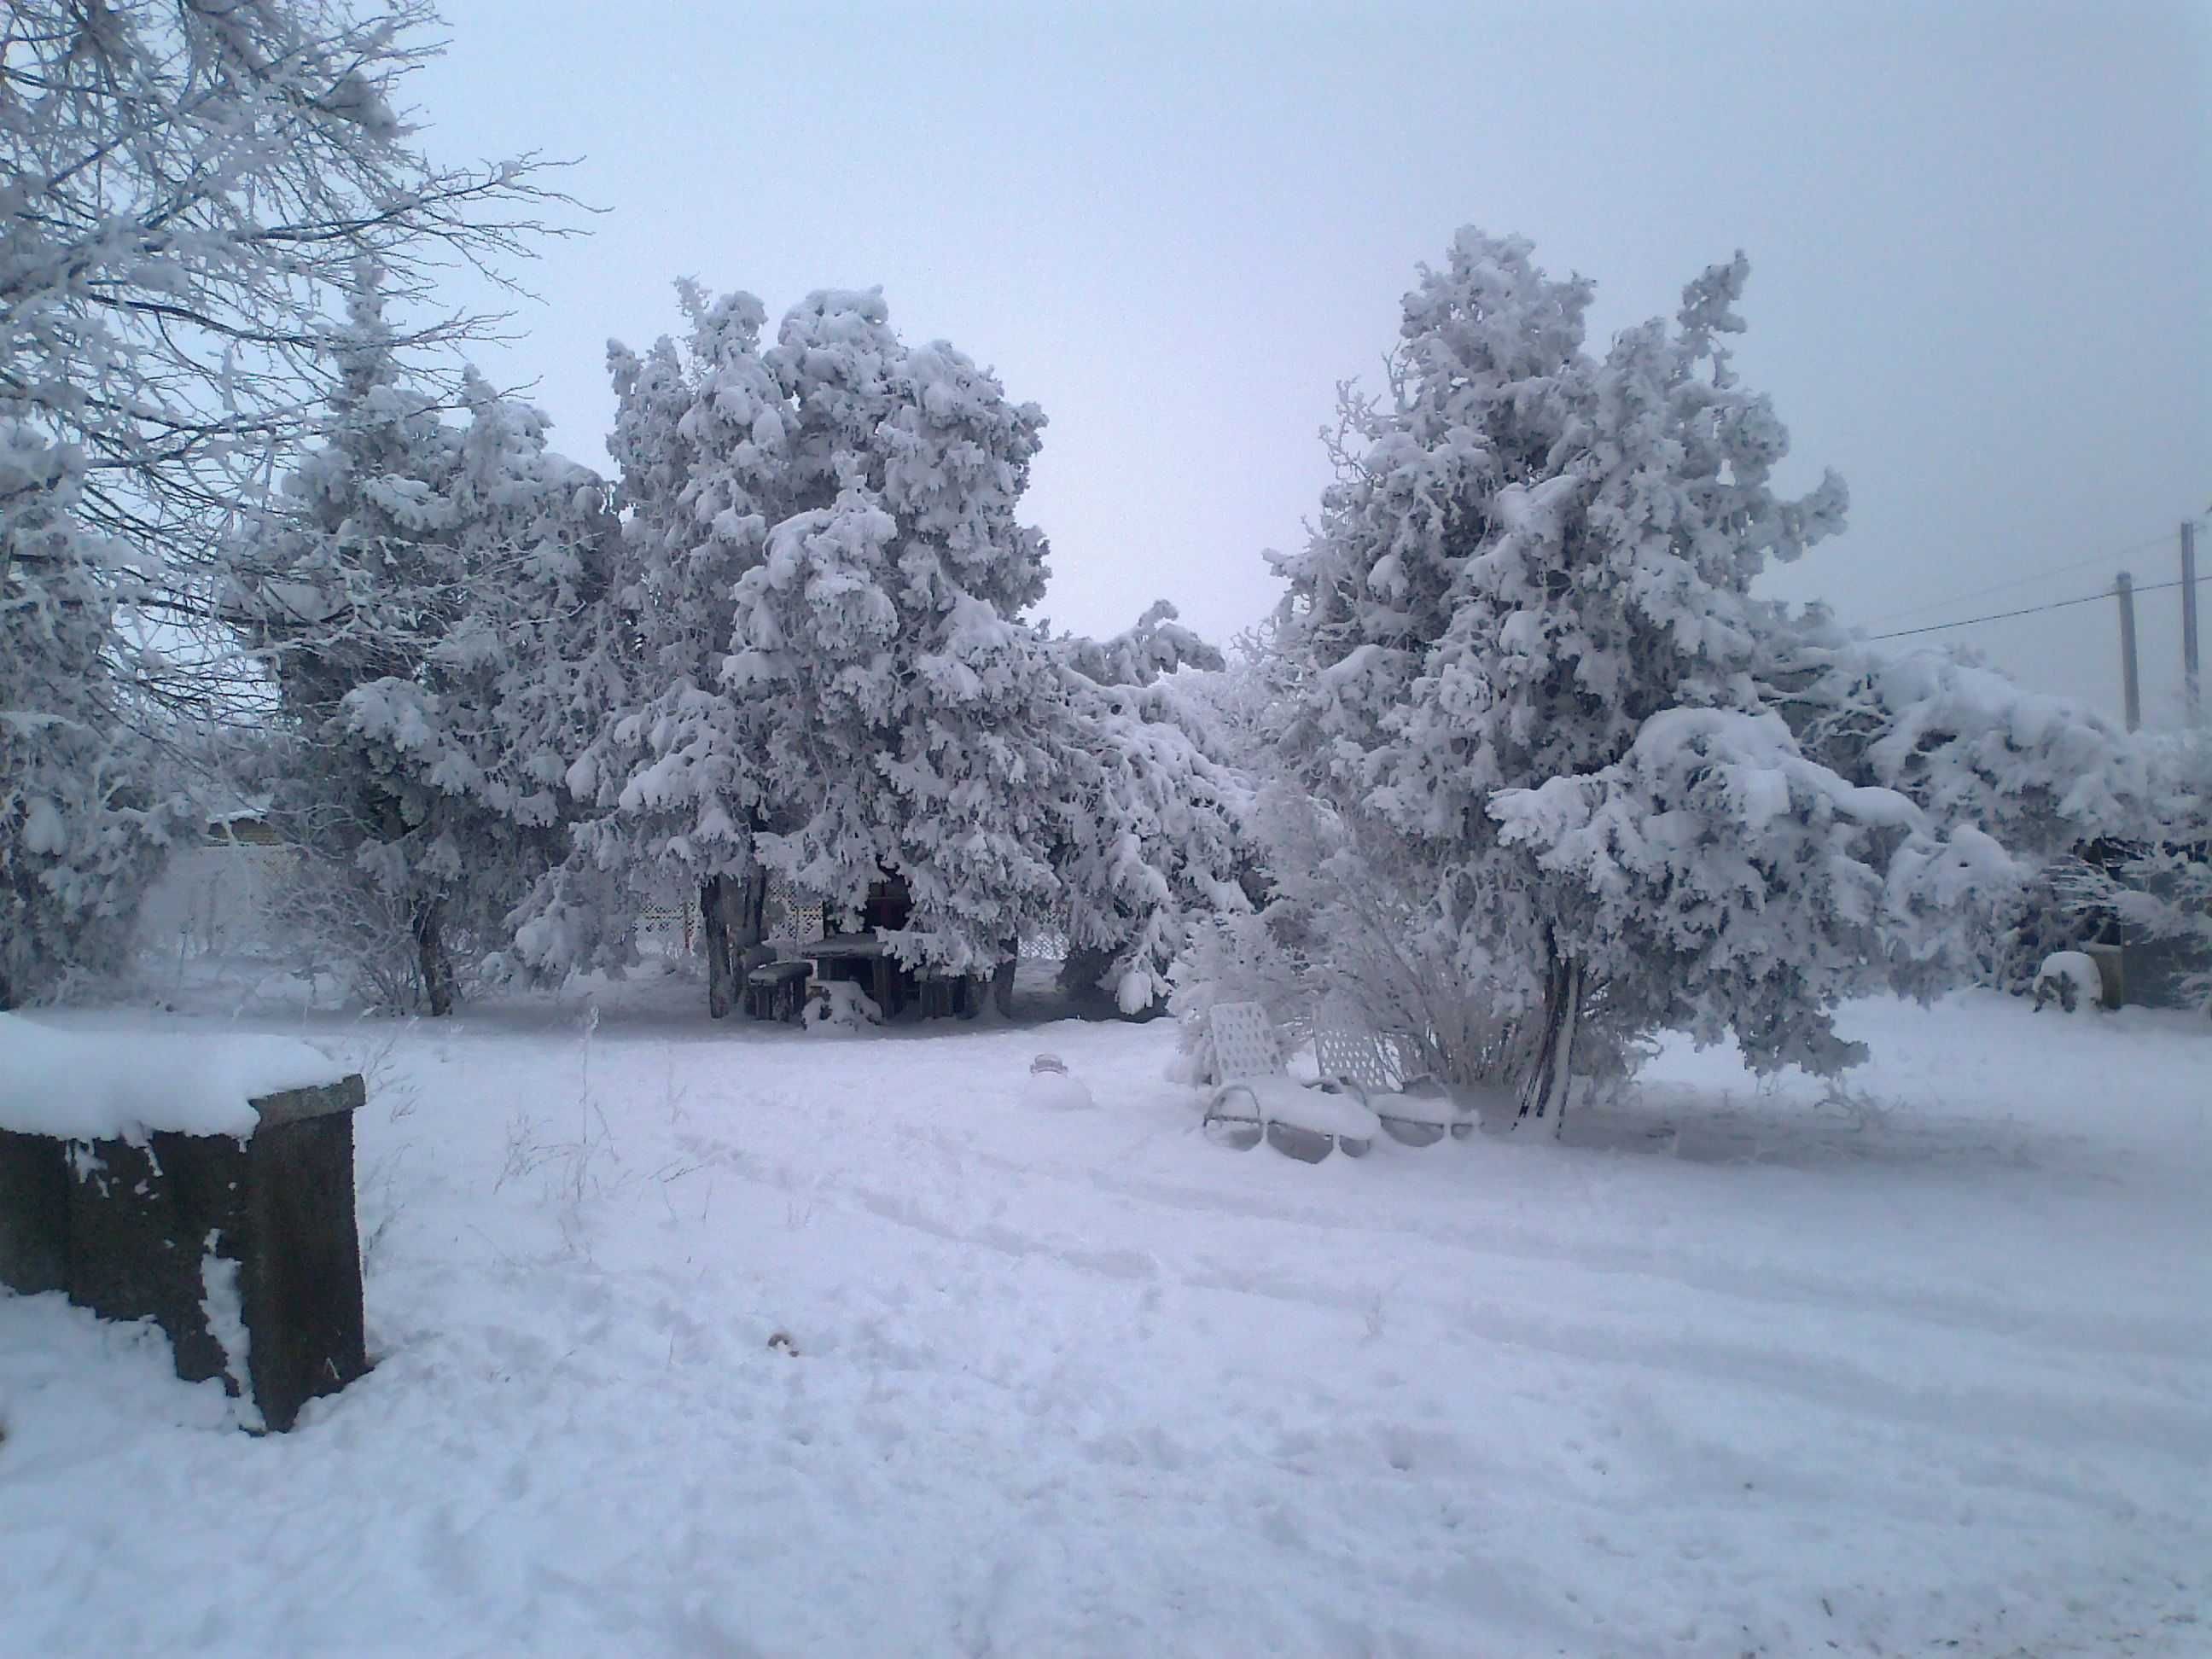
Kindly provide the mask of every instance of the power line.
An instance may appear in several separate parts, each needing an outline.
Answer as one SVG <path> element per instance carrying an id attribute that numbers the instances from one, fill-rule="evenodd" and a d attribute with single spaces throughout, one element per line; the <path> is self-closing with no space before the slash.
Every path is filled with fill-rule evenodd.
<path id="1" fill-rule="evenodd" d="M 1866 618 L 1870 623 L 1912 615 L 1990 594 L 2010 590 L 2092 565 L 2120 559 L 2164 543 L 2172 533 L 2170 529 L 2116 550 L 2049 567 L 2014 578 L 1969 590 L 1964 590 L 1944 598 L 1893 609 Z"/>
<path id="2" fill-rule="evenodd" d="M 2029 607 L 1867 636 L 1869 642 L 1905 637 L 2036 614 L 2056 610 L 2106 601 L 2114 598 L 2114 590 L 2107 589 L 2099 592 Z M 2185 586 L 2180 578 L 2158 583 L 2136 585 L 2132 591 L 2137 594 L 2172 589 Z M 2197 583 L 2201 586 L 2206 578 L 2199 575 Z"/>

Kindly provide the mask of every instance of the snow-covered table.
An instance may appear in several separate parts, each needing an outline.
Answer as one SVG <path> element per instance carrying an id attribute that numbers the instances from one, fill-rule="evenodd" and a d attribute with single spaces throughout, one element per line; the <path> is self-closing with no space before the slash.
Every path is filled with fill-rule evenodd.
<path id="1" fill-rule="evenodd" d="M 307 1399 L 337 1390 L 367 1370 L 355 1199 L 352 1116 L 366 1097 L 362 1079 L 315 1049 L 284 1039 L 164 1031 L 96 1035 L 0 1013 L 0 1283 L 26 1295 L 58 1291 L 106 1318 L 153 1318 L 171 1337 L 177 1373 L 187 1381 L 222 1378 L 248 1426 L 289 1430 Z"/>

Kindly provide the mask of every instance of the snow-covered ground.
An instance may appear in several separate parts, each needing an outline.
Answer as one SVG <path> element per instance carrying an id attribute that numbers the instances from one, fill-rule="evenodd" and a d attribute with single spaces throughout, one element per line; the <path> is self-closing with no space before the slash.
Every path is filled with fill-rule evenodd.
<path id="1" fill-rule="evenodd" d="M 218 1385 L 177 1382 L 158 1333 L 99 1323 L 52 1296 L 0 1299 L 0 1649 L 10 1652 L 780 1653 L 1657 1655 L 2207 1653 L 2212 1636 L 2212 1031 L 2178 1015 L 2060 1016 L 1990 997 L 1855 1008 L 1844 1025 L 1876 1051 L 1839 1099 L 1796 1079 L 1763 1091 L 1725 1054 L 1669 1051 L 1630 1103 L 1582 1114 L 1562 1146 L 1488 1137 L 1310 1166 L 1203 1139 L 1189 1091 L 1163 1081 L 1167 1024 L 913 1029 L 837 1037 L 701 1019 L 694 984 L 617 987 L 594 1026 L 575 1000 L 470 1012 L 444 1029 L 307 1023 L 309 1040 L 374 1060 L 360 1163 L 374 1373 L 277 1437 L 238 1434 Z M 1060 1054 L 1097 1107 L 1054 1111 L 1024 1088 L 1039 1050 Z"/>

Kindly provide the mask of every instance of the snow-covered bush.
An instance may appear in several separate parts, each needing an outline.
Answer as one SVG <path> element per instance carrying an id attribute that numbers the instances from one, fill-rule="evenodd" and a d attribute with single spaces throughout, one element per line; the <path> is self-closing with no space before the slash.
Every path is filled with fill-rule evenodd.
<path id="1" fill-rule="evenodd" d="M 412 931 L 410 908 L 404 896 L 368 878 L 347 858 L 315 848 L 298 848 L 259 897 L 252 932 L 266 942 L 272 959 L 314 988 L 329 981 L 343 1000 L 377 1013 L 414 1013 L 424 1009 L 427 991 L 422 974 L 422 958 Z"/>
<path id="2" fill-rule="evenodd" d="M 1390 1036 L 1405 1048 L 1415 1070 L 1460 1085 L 1495 1086 L 1508 1074 L 1515 1025 L 1487 973 L 1465 970 L 1416 894 L 1401 885 L 1393 864 L 1372 856 L 1331 808 L 1291 787 L 1279 783 L 1262 789 L 1251 812 L 1250 835 L 1267 886 L 1261 908 L 1248 914 L 1222 912 L 1197 924 L 1177 968 L 1170 1010 L 1177 1015 L 1188 1078 L 1206 1075 L 1210 1036 L 1205 1014 L 1218 1002 L 1258 1001 L 1293 1041 L 1306 1036 L 1316 1020 Z M 1611 1074 L 1622 1062 L 1601 1063 L 1600 1053 L 1618 1051 L 1618 1042 L 1600 1009 L 1587 1016 L 1583 1072 Z"/>
<path id="3" fill-rule="evenodd" d="M 2116 941 L 2159 947 L 2174 964 L 2170 993 L 2187 1006 L 2212 1012 L 2212 723 L 2201 723 L 2150 747 L 2154 780 L 2151 808 L 2136 835 L 2111 837 L 2091 849 L 2096 856 L 2068 866 L 2060 889 L 2084 937 L 2094 932 Z"/>

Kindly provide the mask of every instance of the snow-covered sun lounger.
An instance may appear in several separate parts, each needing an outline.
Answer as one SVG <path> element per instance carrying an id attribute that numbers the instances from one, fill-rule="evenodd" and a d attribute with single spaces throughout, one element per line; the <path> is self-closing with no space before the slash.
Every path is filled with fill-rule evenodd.
<path id="1" fill-rule="evenodd" d="M 1448 1091 L 1426 1075 L 1410 1075 L 1401 1042 L 1389 1036 L 1333 1022 L 1317 1010 L 1314 1048 L 1322 1078 L 1353 1087 L 1362 1101 L 1376 1114 L 1383 1130 L 1402 1144 L 1415 1146 L 1432 1146 L 1457 1128 L 1462 1116 Z"/>
<path id="2" fill-rule="evenodd" d="M 1208 1097 L 1202 1126 L 1217 1143 L 1245 1151 L 1264 1138 L 1278 1151 L 1304 1162 L 1316 1163 L 1338 1148 L 1354 1157 L 1365 1153 L 1382 1124 L 1359 1097 L 1357 1085 L 1325 1079 L 1312 1085 L 1301 1084 L 1285 1074 L 1281 1052 L 1271 1022 L 1259 1004 L 1222 1004 L 1209 1012 L 1218 1082 Z"/>

